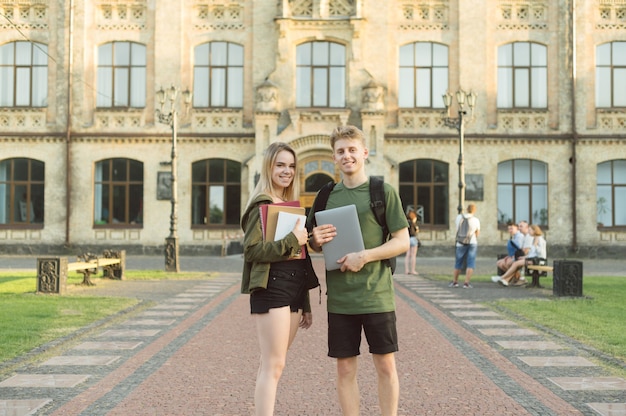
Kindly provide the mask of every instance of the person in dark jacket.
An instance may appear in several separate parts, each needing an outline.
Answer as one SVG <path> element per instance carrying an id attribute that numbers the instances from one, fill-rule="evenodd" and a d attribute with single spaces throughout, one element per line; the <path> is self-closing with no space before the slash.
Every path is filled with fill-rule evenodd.
<path id="1" fill-rule="evenodd" d="M 297 199 L 297 172 L 295 151 L 285 143 L 274 142 L 265 151 L 259 182 L 251 195 L 241 222 L 244 233 L 244 265 L 241 292 L 250 294 L 250 307 L 256 323 L 260 349 L 260 365 L 257 375 L 255 393 L 255 415 L 273 415 L 278 383 L 285 365 L 287 352 L 295 337 L 298 327 L 307 329 L 313 324 L 309 296 L 309 289 L 319 286 L 308 254 L 301 260 L 302 249 L 306 251 L 307 231 L 300 219 L 291 232 L 278 241 L 264 241 L 259 207 L 264 204 L 278 203 Z"/>

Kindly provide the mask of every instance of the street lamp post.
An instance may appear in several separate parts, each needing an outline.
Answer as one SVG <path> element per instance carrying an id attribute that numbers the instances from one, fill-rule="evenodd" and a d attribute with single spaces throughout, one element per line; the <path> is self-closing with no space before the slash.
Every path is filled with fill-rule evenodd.
<path id="1" fill-rule="evenodd" d="M 449 92 L 443 95 L 443 99 L 446 111 L 443 117 L 444 123 L 447 127 L 454 128 L 459 132 L 459 148 L 458 167 L 459 181 L 458 185 L 459 189 L 458 205 L 457 209 L 459 214 L 463 213 L 463 209 L 465 202 L 464 153 L 464 138 L 465 122 L 473 120 L 473 111 L 475 106 L 477 95 L 473 92 L 467 93 L 460 88 L 455 94 L 458 107 L 458 117 L 454 118 L 450 117 L 450 108 L 452 104 L 453 95 Z M 467 114 L 465 107 L 466 101 L 470 111 L 469 118 L 466 118 Z"/>
<path id="2" fill-rule="evenodd" d="M 170 233 L 165 242 L 165 271 L 180 272 L 179 255 L 179 245 L 177 231 L 177 142 L 178 112 L 176 108 L 176 100 L 178 96 L 178 89 L 172 85 L 167 91 L 162 88 L 156 92 L 160 107 L 156 112 L 157 118 L 160 123 L 170 125 L 172 132 L 171 161 L 170 160 L 171 172 L 171 196 Z M 191 103 L 191 93 L 188 89 L 183 92 L 183 101 L 186 111 Z M 164 106 L 167 99 L 169 102 L 169 111 L 164 111 Z"/>

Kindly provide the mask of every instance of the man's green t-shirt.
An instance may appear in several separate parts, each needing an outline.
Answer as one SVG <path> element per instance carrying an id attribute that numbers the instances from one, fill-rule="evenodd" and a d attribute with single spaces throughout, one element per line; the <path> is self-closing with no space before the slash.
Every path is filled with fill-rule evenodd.
<path id="1" fill-rule="evenodd" d="M 335 270 L 326 272 L 326 280 L 328 297 L 327 304 L 328 312 L 340 314 L 358 314 L 388 312 L 395 310 L 395 298 L 393 282 L 390 268 L 383 261 L 375 261 L 367 264 L 359 272 L 355 272 Z M 370 206 L 369 181 L 353 189 L 346 188 L 342 182 L 336 184 L 329 197 L 326 208 L 329 209 L 352 204 L 356 205 L 360 225 L 366 249 L 377 247 L 383 244 L 383 232 L 381 227 L 378 223 Z M 386 218 L 389 230 L 393 232 L 407 227 L 407 221 L 403 211 L 401 201 L 396 191 L 386 182 L 384 186 L 386 205 Z"/>

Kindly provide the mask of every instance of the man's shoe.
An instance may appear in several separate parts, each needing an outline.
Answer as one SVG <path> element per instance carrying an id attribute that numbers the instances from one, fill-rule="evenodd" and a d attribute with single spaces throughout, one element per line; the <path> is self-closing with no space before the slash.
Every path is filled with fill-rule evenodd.
<path id="1" fill-rule="evenodd" d="M 448 286 L 448 287 L 457 288 L 459 287 L 459 284 L 456 282 L 450 282 Z"/>
<path id="2" fill-rule="evenodd" d="M 464 283 L 463 288 L 465 289 L 469 289 L 474 287 L 472 285 L 468 283 Z"/>

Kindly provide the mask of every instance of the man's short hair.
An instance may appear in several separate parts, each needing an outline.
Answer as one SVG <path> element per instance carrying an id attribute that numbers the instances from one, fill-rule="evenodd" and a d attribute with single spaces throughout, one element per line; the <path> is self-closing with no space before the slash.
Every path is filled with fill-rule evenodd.
<path id="1" fill-rule="evenodd" d="M 366 146 L 365 136 L 363 132 L 356 127 L 351 125 L 345 126 L 339 126 L 335 128 L 331 134 L 330 139 L 330 143 L 333 150 L 336 141 L 342 139 L 349 139 L 360 140 L 364 147 Z"/>

